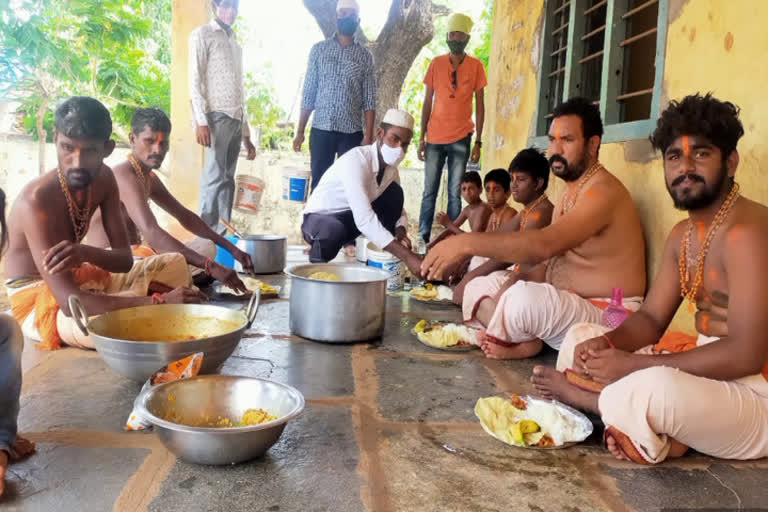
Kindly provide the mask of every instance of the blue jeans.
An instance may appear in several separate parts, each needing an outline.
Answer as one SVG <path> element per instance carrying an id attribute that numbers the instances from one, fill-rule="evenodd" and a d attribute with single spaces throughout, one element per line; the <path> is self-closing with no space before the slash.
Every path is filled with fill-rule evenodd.
<path id="1" fill-rule="evenodd" d="M 11 448 L 16 438 L 17 432 L 17 422 L 19 411 L 19 399 L 21 388 L 22 375 L 21 368 L 21 359 L 23 344 L 23 337 L 20 327 L 10 315 L 0 314 L 0 451 L 11 453 Z"/>
<path id="2" fill-rule="evenodd" d="M 424 190 L 419 220 L 419 235 L 425 242 L 429 242 L 435 213 L 435 205 L 439 188 L 443 167 L 447 159 L 448 173 L 448 202 L 447 213 L 451 220 L 455 220 L 461 212 L 461 179 L 466 170 L 467 163 L 470 156 L 470 145 L 472 134 L 470 133 L 464 138 L 450 144 L 438 144 L 426 143 Z"/>

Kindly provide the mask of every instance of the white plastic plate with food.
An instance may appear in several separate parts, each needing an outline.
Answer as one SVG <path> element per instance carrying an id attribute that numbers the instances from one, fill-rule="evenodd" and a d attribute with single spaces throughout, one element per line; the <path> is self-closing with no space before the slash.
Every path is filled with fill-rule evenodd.
<path id="1" fill-rule="evenodd" d="M 428 283 L 421 287 L 417 287 L 412 289 L 409 294 L 411 298 L 423 302 L 435 304 L 453 304 L 453 291 L 450 287 L 443 285 L 439 285 Z"/>
<path id="2" fill-rule="evenodd" d="M 421 320 L 413 327 L 412 331 L 420 342 L 429 347 L 441 350 L 450 351 L 467 351 L 478 348 L 477 339 L 477 331 L 460 324 L 441 322 L 429 322 L 425 320 Z"/>
<path id="3" fill-rule="evenodd" d="M 483 428 L 488 434 L 505 443 L 517 447 L 533 449 L 558 449 L 567 447 L 583 441 L 593 433 L 593 425 L 584 414 L 566 405 L 554 400 L 546 400 L 528 395 L 521 397 L 513 395 L 511 399 L 497 396 L 481 398 L 476 402 L 475 413 Z"/>
<path id="4" fill-rule="evenodd" d="M 278 298 L 281 287 L 270 285 L 260 280 L 248 276 L 240 275 L 240 277 L 248 291 L 245 293 L 239 292 L 220 282 L 216 282 L 213 286 L 214 292 L 220 295 L 229 295 L 239 297 L 248 297 L 254 293 L 257 289 L 261 290 L 261 299 Z"/>

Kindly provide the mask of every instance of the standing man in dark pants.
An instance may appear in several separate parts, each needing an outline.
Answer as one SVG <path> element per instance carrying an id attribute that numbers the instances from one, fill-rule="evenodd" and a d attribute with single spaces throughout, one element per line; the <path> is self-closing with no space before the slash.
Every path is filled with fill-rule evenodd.
<path id="1" fill-rule="evenodd" d="M 257 150 L 251 141 L 244 100 L 243 81 L 242 52 L 232 28 L 237 16 L 239 0 L 211 0 L 215 16 L 211 22 L 196 29 L 191 33 L 189 45 L 190 91 L 193 119 L 196 124 L 197 142 L 206 148 L 205 164 L 201 179 L 201 187 L 199 204 L 200 216 L 210 228 L 222 235 L 227 229 L 219 223 L 220 217 L 230 221 L 235 187 L 235 173 L 242 140 L 247 152 L 247 159 L 254 160 Z"/>
<path id="2" fill-rule="evenodd" d="M 354 147 L 373 144 L 376 98 L 376 78 L 372 54 L 359 42 L 355 40 L 354 35 L 359 25 L 359 6 L 356 0 L 339 0 L 337 6 L 337 32 L 330 38 L 314 45 L 310 53 L 304 86 L 300 118 L 293 146 L 295 151 L 300 151 L 303 143 L 306 126 L 311 113 L 315 111 L 310 134 L 311 171 L 312 175 L 311 190 L 314 191 L 323 175 L 336 159 Z M 363 131 L 363 116 L 365 120 L 365 131 Z"/>
<path id="3" fill-rule="evenodd" d="M 461 212 L 460 181 L 469 159 L 474 163 L 479 162 L 484 121 L 484 89 L 487 84 L 486 74 L 481 61 L 466 54 L 464 50 L 469 40 L 473 22 L 468 16 L 455 12 L 449 19 L 447 43 L 451 53 L 435 57 L 430 64 L 425 77 L 426 93 L 422 111 L 421 134 L 418 152 L 419 159 L 425 162 L 425 182 L 419 222 L 419 235 L 425 242 L 429 242 L 434 218 L 435 205 L 444 163 L 448 163 L 448 204 L 447 213 L 451 220 L 455 220 Z M 475 99 L 476 126 L 472 119 L 472 105 L 473 95 Z M 471 146 L 472 134 L 476 127 L 475 143 Z"/>

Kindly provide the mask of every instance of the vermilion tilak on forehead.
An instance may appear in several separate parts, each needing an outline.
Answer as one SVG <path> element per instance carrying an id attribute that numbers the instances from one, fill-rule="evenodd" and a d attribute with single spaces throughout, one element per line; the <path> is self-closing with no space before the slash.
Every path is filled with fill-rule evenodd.
<path id="1" fill-rule="evenodd" d="M 164 134 L 162 133 L 158 133 L 156 136 L 156 144 L 159 144 L 163 142 L 164 138 Z"/>
<path id="2" fill-rule="evenodd" d="M 682 138 L 682 147 L 683 155 L 687 157 L 690 153 L 690 143 L 689 136 L 687 135 L 683 135 Z"/>

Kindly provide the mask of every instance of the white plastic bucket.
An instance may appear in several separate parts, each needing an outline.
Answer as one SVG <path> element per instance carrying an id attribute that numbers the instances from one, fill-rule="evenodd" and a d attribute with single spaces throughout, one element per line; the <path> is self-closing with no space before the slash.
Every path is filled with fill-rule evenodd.
<path id="1" fill-rule="evenodd" d="M 402 288 L 404 281 L 403 263 L 398 258 L 391 254 L 378 248 L 374 243 L 370 242 L 367 246 L 366 251 L 368 260 L 367 261 L 368 265 L 374 267 L 379 268 L 389 273 L 390 277 L 387 281 L 387 290 L 396 290 Z"/>
<path id="2" fill-rule="evenodd" d="M 366 263 L 368 258 L 367 257 L 367 246 L 369 242 L 367 238 L 361 235 L 356 240 L 356 258 L 358 262 Z"/>
<path id="3" fill-rule="evenodd" d="M 283 169 L 282 182 L 282 196 L 284 200 L 303 202 L 307 201 L 311 175 L 311 171 L 300 168 L 287 167 Z"/>
<path id="4" fill-rule="evenodd" d="M 262 179 L 247 175 L 240 175 L 236 177 L 236 188 L 234 208 L 240 212 L 253 214 L 257 212 L 266 184 Z"/>

